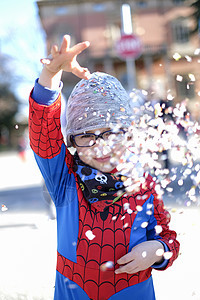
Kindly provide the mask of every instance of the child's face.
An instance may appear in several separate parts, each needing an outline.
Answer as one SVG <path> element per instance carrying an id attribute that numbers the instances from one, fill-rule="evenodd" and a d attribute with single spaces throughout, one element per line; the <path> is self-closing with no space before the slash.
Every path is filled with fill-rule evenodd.
<path id="1" fill-rule="evenodd" d="M 116 166 L 118 164 L 119 160 L 125 149 L 125 148 L 122 144 L 122 139 L 120 134 L 118 133 L 117 137 L 116 139 L 114 135 L 114 140 L 112 140 L 113 136 L 113 133 L 110 138 L 104 140 L 100 137 L 96 140 L 96 144 L 90 147 L 80 147 L 74 144 L 74 146 L 76 149 L 79 156 L 82 161 L 90 166 L 103 172 L 109 172 L 113 170 Z M 105 136 L 109 135 L 109 131 L 108 133 L 106 132 L 110 130 L 110 128 L 100 128 L 102 129 L 91 130 L 86 133 L 93 133 L 97 135 L 98 135 L 105 132 Z M 122 134 L 123 136 L 123 132 L 121 132 Z M 84 136 L 83 139 L 85 138 Z"/>

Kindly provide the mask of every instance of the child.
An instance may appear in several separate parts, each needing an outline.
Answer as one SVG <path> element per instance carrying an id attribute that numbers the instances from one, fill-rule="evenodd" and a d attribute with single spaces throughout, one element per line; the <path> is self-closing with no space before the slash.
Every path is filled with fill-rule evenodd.
<path id="1" fill-rule="evenodd" d="M 70 48 L 70 37 L 65 35 L 61 47 L 53 46 L 51 50 L 52 59 L 42 59 L 44 67 L 30 97 L 30 143 L 50 194 L 56 206 L 57 218 L 57 232 L 58 246 L 56 279 L 54 300 L 71 299 L 81 300 L 88 299 L 123 299 L 151 300 L 155 299 L 153 284 L 151 274 L 152 269 L 164 270 L 171 265 L 178 255 L 179 244 L 176 240 L 176 233 L 168 229 L 169 215 L 164 209 L 162 200 L 158 199 L 155 189 L 155 184 L 149 174 L 140 185 L 140 189 L 127 194 L 124 182 L 124 177 L 116 169 L 126 148 L 126 143 L 122 142 L 126 140 L 127 130 L 131 123 L 131 113 L 128 96 L 117 79 L 107 74 L 99 73 L 90 74 L 88 70 L 80 66 L 76 60 L 77 55 L 89 46 L 89 42 L 83 42 Z M 60 80 L 63 71 L 71 72 L 82 79 L 75 87 L 69 98 L 67 106 L 67 125 L 64 131 L 65 143 L 61 132 L 60 116 L 61 110 Z M 73 156 L 66 147 L 75 146 L 76 152 Z"/>

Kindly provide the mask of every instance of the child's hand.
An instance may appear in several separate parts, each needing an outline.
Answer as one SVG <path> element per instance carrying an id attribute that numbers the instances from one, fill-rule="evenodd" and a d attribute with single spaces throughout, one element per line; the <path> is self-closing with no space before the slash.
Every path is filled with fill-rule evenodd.
<path id="1" fill-rule="evenodd" d="M 152 241 L 154 240 L 150 241 L 147 241 L 137 245 L 128 253 L 119 259 L 117 262 L 120 266 L 119 268 L 115 270 L 116 275 L 117 274 L 124 273 L 132 274 L 146 269 L 153 265 L 154 263 L 158 263 L 162 261 L 163 257 L 162 256 L 158 256 L 158 252 L 164 253 L 164 248 L 162 244 L 158 241 Z M 160 250 L 162 251 L 157 251 Z"/>
<path id="2" fill-rule="evenodd" d="M 41 61 L 47 70 L 52 73 L 55 74 L 62 70 L 67 72 L 71 72 L 80 78 L 87 79 L 89 78 L 90 73 L 87 68 L 84 68 L 80 66 L 76 59 L 78 54 L 79 54 L 88 47 L 89 47 L 90 43 L 89 42 L 85 42 L 79 43 L 70 48 L 70 36 L 68 35 L 64 35 L 62 43 L 60 48 L 59 50 L 57 45 L 52 46 L 51 50 L 51 54 L 52 58 L 47 58 L 41 59 Z"/>

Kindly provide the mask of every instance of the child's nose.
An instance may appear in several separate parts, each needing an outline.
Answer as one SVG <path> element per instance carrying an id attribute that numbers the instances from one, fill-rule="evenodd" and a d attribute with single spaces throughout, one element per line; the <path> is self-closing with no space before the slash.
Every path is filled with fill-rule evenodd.
<path id="1" fill-rule="evenodd" d="M 96 140 L 96 145 L 99 147 L 103 147 L 107 144 L 106 143 L 102 137 L 101 138 Z"/>

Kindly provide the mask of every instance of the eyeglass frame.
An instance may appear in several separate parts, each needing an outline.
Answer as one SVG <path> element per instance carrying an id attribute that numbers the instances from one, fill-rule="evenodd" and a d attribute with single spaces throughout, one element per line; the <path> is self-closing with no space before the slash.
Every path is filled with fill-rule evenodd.
<path id="1" fill-rule="evenodd" d="M 114 134 L 116 133 L 111 130 L 106 130 L 108 131 L 105 131 L 99 134 L 92 133 L 86 132 L 87 133 L 82 133 L 74 135 L 71 135 L 70 137 L 71 141 L 73 141 L 76 146 L 79 147 L 91 147 L 95 145 L 98 138 L 102 138 L 104 141 L 103 137 L 103 133 L 104 134 L 108 132 L 112 132 Z M 90 146 L 91 145 L 85 146 L 81 146 L 77 145 L 76 140 L 75 142 L 75 137 L 83 135 L 88 135 L 86 134 L 90 135 L 89 134 L 94 136 L 95 138 L 94 144 Z M 118 130 L 121 131 L 125 134 L 126 132 L 125 130 L 121 128 L 121 129 Z"/>

